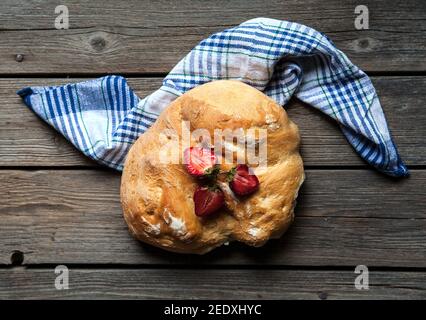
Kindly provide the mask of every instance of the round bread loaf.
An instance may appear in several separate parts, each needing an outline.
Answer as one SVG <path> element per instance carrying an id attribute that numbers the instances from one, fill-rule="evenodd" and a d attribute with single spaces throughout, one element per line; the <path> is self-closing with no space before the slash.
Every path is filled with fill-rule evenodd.
<path id="1" fill-rule="evenodd" d="M 192 89 L 171 103 L 161 114 L 155 123 L 132 146 L 127 156 L 121 182 L 121 200 L 125 219 L 131 232 L 137 239 L 173 252 L 203 254 L 223 244 L 236 240 L 252 246 L 262 246 L 268 239 L 280 237 L 287 229 L 293 220 L 295 201 L 300 187 L 304 179 L 303 163 L 299 153 L 300 138 L 297 126 L 288 118 L 284 109 L 266 95 L 250 86 L 238 81 L 222 80 L 208 83 Z M 266 167 L 261 170 L 255 164 L 252 167 L 260 182 L 259 189 L 253 194 L 243 197 L 236 197 L 229 188 L 225 192 L 226 206 L 207 218 L 195 216 L 193 194 L 200 181 L 188 173 L 182 160 L 172 164 L 163 161 L 165 146 L 170 144 L 172 131 L 181 139 L 183 134 L 182 123 L 187 124 L 189 130 L 203 129 L 208 131 L 213 138 L 215 129 L 263 129 L 267 136 L 266 140 L 253 139 L 255 144 L 266 143 L 267 157 Z M 165 149 L 182 154 L 183 145 L 181 141 L 174 146 Z M 200 142 L 199 138 L 190 137 L 190 145 L 194 146 Z M 235 164 L 223 163 L 220 168 L 227 170 Z M 224 148 L 239 148 L 233 145 Z"/>

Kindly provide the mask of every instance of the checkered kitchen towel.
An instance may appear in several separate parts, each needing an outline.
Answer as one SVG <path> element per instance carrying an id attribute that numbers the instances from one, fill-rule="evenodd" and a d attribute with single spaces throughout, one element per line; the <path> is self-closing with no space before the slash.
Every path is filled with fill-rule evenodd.
<path id="1" fill-rule="evenodd" d="M 139 98 L 127 84 L 125 79 L 119 76 L 109 76 L 80 83 L 54 87 L 28 87 L 17 92 L 32 110 L 61 133 L 86 155 L 101 163 L 118 170 L 122 170 L 125 157 L 132 143 L 151 126 L 164 108 L 172 101 L 195 86 L 218 79 L 237 79 L 259 89 L 283 106 L 293 95 L 337 121 L 348 141 L 363 159 L 379 170 L 393 176 L 407 176 L 408 171 L 400 158 L 387 127 L 386 121 L 375 90 L 368 76 L 356 66 L 324 35 L 306 26 L 300 24 L 264 18 L 257 18 L 230 29 L 214 34 L 202 41 L 183 59 L 173 69 L 163 81 L 161 88 L 143 99 Z"/>

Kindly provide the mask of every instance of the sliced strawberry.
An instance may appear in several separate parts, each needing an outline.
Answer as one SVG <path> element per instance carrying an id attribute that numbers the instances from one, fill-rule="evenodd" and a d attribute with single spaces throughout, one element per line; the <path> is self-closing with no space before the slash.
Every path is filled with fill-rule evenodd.
<path id="1" fill-rule="evenodd" d="M 200 217 L 209 215 L 217 211 L 223 206 L 224 202 L 224 195 L 222 191 L 218 188 L 214 189 L 204 186 L 198 186 L 194 193 L 193 199 L 194 199 L 195 210 L 195 214 Z"/>
<path id="2" fill-rule="evenodd" d="M 252 193 L 258 190 L 259 185 L 259 181 L 256 175 L 250 173 L 247 165 L 243 164 L 239 164 L 231 171 L 230 176 L 230 186 L 232 190 L 235 194 L 242 195 L 247 195 Z"/>
<path id="3" fill-rule="evenodd" d="M 216 157 L 214 153 L 213 149 L 209 149 L 200 147 L 189 147 L 184 152 L 184 158 L 186 166 L 187 171 L 191 174 L 195 176 L 202 176 L 212 171 L 216 163 Z"/>

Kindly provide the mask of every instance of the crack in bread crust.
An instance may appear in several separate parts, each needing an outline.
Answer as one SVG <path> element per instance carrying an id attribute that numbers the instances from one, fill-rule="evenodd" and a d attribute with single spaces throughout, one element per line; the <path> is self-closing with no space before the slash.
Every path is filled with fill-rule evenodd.
<path id="1" fill-rule="evenodd" d="M 208 83 L 191 90 L 177 99 L 164 110 L 152 127 L 139 138 L 132 147 L 127 157 L 121 181 L 121 199 L 124 216 L 131 232 L 137 239 L 158 247 L 175 252 L 203 254 L 230 241 L 239 241 L 252 246 L 262 246 L 268 239 L 280 237 L 287 229 L 293 220 L 295 201 L 300 187 L 304 179 L 303 163 L 299 153 L 300 138 L 297 126 L 289 120 L 285 110 L 261 92 L 238 81 L 222 80 Z M 255 128 L 267 128 L 267 169 L 258 175 L 260 183 L 259 190 L 249 196 L 242 198 L 235 204 L 233 213 L 225 207 L 209 218 L 200 218 L 195 215 L 192 196 L 197 185 L 197 180 L 187 173 L 183 164 L 162 164 L 159 158 L 160 149 L 168 140 L 167 136 L 161 133 L 171 128 L 181 135 L 181 121 L 189 121 L 192 130 L 202 128 L 212 133 L 214 129 Z M 193 146 L 197 141 L 190 141 Z"/>

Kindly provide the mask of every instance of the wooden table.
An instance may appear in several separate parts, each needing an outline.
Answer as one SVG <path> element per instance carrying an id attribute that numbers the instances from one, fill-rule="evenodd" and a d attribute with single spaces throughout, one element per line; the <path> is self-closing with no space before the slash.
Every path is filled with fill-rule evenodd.
<path id="1" fill-rule="evenodd" d="M 92 0 L 79 5 L 77 0 L 65 1 L 69 9 L 70 30 L 56 30 L 54 26 L 56 1 L 31 1 L 1 0 L 0 8 L 0 298 L 269 298 L 273 299 L 302 298 L 317 299 L 426 298 L 426 143 L 426 3 L 421 0 L 405 0 L 392 4 L 384 0 L 361 1 L 370 11 L 370 30 L 355 30 L 354 25 L 356 0 L 229 1 L 120 1 Z M 300 127 L 307 178 L 299 197 L 295 223 L 287 234 L 258 250 L 237 244 L 224 247 L 204 256 L 193 256 L 172 254 L 139 243 L 130 237 L 122 217 L 119 200 L 119 173 L 101 167 L 85 158 L 59 135 L 24 106 L 15 91 L 25 86 L 60 84 L 110 74 L 123 74 L 141 98 L 159 87 L 162 77 L 199 41 L 212 33 L 259 16 L 263 16 L 300 22 L 326 33 L 353 61 L 370 75 L 379 95 L 396 143 L 411 172 L 411 178 L 399 180 L 392 179 L 371 169 L 352 150 L 335 124 L 317 111 L 296 101 L 286 107 L 290 116 Z M 369 290 L 357 290 L 354 286 L 356 265 L 366 265 L 369 269 Z M 56 290 L 54 267 L 65 264 L 69 269 L 69 290 Z"/>

